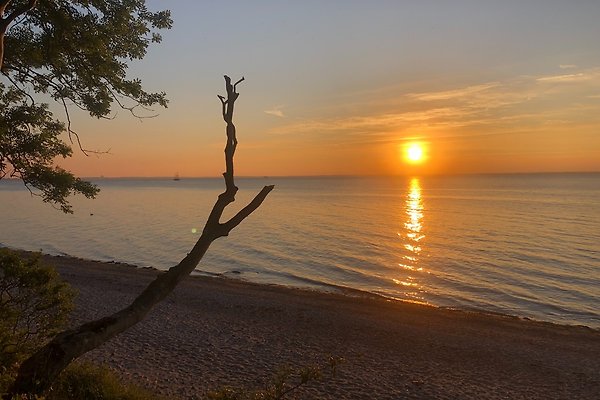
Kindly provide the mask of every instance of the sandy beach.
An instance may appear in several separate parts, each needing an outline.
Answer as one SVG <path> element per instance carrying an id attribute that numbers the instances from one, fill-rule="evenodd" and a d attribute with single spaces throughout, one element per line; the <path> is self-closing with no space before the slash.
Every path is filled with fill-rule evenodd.
<path id="1" fill-rule="evenodd" d="M 201 398 L 209 390 L 226 386 L 260 388 L 279 369 L 288 365 L 299 366 L 325 362 L 329 355 L 343 357 L 344 361 L 335 377 L 308 385 L 297 396 L 305 399 L 600 399 L 600 331 L 583 327 L 563 326 L 511 317 L 449 310 L 370 297 L 356 297 L 252 284 L 223 278 L 189 277 L 141 323 L 85 357 L 106 365 L 154 392 L 174 398 L 188 399 Z M 44 256 L 79 292 L 73 324 L 104 316 L 128 304 L 158 272 L 120 264 L 104 263 L 64 257 Z"/>

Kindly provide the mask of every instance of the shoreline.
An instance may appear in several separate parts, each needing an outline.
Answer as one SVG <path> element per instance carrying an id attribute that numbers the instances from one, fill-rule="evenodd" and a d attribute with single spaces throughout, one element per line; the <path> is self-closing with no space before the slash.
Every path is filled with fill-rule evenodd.
<path id="1" fill-rule="evenodd" d="M 309 385 L 299 393 L 300 398 L 351 399 L 489 399 L 518 398 L 529 399 L 600 399 L 600 331 L 589 327 L 557 324 L 498 314 L 449 309 L 369 296 L 365 297 L 253 283 L 226 277 L 195 276 L 187 278 L 139 324 L 83 357 L 105 365 L 156 393 L 186 399 L 199 398 L 208 391 L 227 386 L 253 388 L 262 387 L 278 370 L 287 365 L 303 366 L 322 363 L 331 355 L 345 358 L 335 378 Z M 128 264 L 99 262 L 65 256 L 42 255 L 43 259 L 56 268 L 63 278 L 80 291 L 71 323 L 77 324 L 108 315 L 127 305 L 160 271 Z"/>
<path id="2" fill-rule="evenodd" d="M 327 283 L 315 282 L 314 286 L 298 286 L 274 283 L 262 283 L 235 277 L 235 274 L 215 273 L 199 270 L 195 270 L 185 279 L 208 278 L 221 279 L 248 285 L 255 285 L 259 287 L 272 287 L 295 291 L 306 291 L 310 293 L 319 293 L 337 295 L 353 298 L 369 298 L 402 303 L 414 304 L 435 309 L 466 313 L 472 313 L 520 320 L 552 325 L 588 329 L 600 332 L 600 326 L 594 327 L 579 323 L 568 323 L 539 319 L 532 317 L 506 313 L 501 311 L 495 311 L 477 307 L 463 308 L 456 306 L 440 306 L 425 302 L 413 301 L 355 288 Z M 151 266 L 141 266 L 121 261 L 114 260 L 108 261 L 84 258 L 60 252 L 48 253 L 38 251 L 26 250 L 4 246 L 4 247 L 26 255 L 39 253 L 45 258 L 61 258 L 118 266 L 140 270 L 149 270 L 159 274 L 169 269 L 161 269 Z"/>

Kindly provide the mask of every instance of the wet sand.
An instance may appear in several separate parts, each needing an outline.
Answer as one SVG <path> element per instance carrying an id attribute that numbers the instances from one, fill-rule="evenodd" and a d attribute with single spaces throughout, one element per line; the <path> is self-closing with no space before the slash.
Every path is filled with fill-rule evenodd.
<path id="1" fill-rule="evenodd" d="M 223 278 L 189 277 L 141 323 L 101 347 L 89 353 L 86 358 L 106 365 L 154 392 L 177 398 L 188 399 L 201 398 L 208 390 L 226 386 L 261 388 L 277 370 L 288 365 L 298 366 L 322 363 L 331 355 L 343 357 L 345 361 L 334 378 L 310 384 L 296 395 L 305 399 L 600 399 L 600 331 L 582 327 L 563 326 L 504 316 L 448 310 L 372 297 L 354 297 L 273 286 L 257 285 Z M 119 264 L 103 263 L 65 257 L 44 256 L 79 292 L 73 324 L 106 315 L 128 304 L 158 272 Z"/>

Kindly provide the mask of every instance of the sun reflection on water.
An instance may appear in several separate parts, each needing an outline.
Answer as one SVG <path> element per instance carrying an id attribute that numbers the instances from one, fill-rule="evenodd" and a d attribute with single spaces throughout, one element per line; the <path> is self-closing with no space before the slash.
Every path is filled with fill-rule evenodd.
<path id="1" fill-rule="evenodd" d="M 422 248 L 421 242 L 425 237 L 423 230 L 423 225 L 424 207 L 420 182 L 418 178 L 413 178 L 410 182 L 404 208 L 405 214 L 403 217 L 404 221 L 404 231 L 397 234 L 402 241 L 404 249 L 406 250 L 402 256 L 402 262 L 398 264 L 406 274 L 400 279 L 392 279 L 395 283 L 406 288 L 412 287 L 416 291 L 404 293 L 408 296 L 417 300 L 422 300 L 416 274 L 423 272 L 423 268 L 420 263 Z"/>

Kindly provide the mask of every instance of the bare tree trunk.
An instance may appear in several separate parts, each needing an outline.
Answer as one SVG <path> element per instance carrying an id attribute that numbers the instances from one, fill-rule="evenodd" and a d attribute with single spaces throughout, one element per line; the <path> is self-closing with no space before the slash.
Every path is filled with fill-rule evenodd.
<path id="1" fill-rule="evenodd" d="M 220 237 L 225 236 L 248 216 L 259 207 L 274 186 L 265 186 L 250 203 L 227 222 L 221 223 L 220 219 L 226 206 L 235 201 L 235 195 L 238 189 L 234 184 L 233 159 L 237 144 L 235 126 L 232 121 L 234 104 L 239 95 L 236 91 L 236 87 L 244 78 L 232 85 L 229 77 L 225 75 L 227 98 L 218 95 L 223 107 L 223 117 L 226 123 L 227 142 L 225 149 L 225 158 L 226 170 L 224 174 L 226 190 L 218 196 L 201 235 L 191 251 L 180 263 L 159 276 L 127 307 L 110 316 L 87 323 L 75 329 L 66 331 L 58 335 L 50 342 L 21 364 L 17 377 L 6 398 L 19 393 L 40 394 L 50 386 L 60 372 L 74 360 L 90 350 L 94 349 L 142 320 L 151 309 L 173 291 L 179 282 L 193 271 L 214 240 Z"/>
<path id="2" fill-rule="evenodd" d="M 2 26 L 0 26 L 0 72 L 2 71 L 4 56 L 4 43 L 5 33 Z"/>

